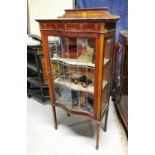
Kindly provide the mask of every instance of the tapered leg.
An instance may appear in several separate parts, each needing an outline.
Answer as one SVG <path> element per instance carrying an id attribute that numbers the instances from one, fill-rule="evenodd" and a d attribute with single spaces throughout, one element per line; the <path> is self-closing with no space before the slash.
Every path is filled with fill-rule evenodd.
<path id="1" fill-rule="evenodd" d="M 107 127 L 107 122 L 108 116 L 109 106 L 106 111 L 105 116 L 104 128 L 103 128 L 106 133 Z"/>
<path id="2" fill-rule="evenodd" d="M 57 124 L 56 111 L 54 106 L 52 106 L 53 113 L 54 123 L 55 129 L 57 129 Z"/>
<path id="3" fill-rule="evenodd" d="M 100 148 L 99 147 L 99 137 L 100 127 L 100 123 L 98 121 L 96 128 L 96 149 Z"/>

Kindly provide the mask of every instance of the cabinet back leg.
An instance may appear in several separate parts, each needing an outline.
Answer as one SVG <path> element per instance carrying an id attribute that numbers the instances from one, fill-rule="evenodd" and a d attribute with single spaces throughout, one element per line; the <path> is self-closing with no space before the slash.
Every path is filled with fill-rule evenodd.
<path id="1" fill-rule="evenodd" d="M 107 123 L 108 115 L 109 107 L 108 107 L 105 114 L 105 118 L 104 127 L 103 129 L 106 133 L 107 127 Z"/>
<path id="2" fill-rule="evenodd" d="M 99 147 L 99 136 L 100 128 L 100 124 L 101 123 L 97 122 L 96 129 L 96 147 L 97 151 Z"/>
<path id="3" fill-rule="evenodd" d="M 54 126 L 56 130 L 58 126 L 57 127 L 57 122 L 56 111 L 54 106 L 52 106 L 53 115 L 54 121 Z"/>

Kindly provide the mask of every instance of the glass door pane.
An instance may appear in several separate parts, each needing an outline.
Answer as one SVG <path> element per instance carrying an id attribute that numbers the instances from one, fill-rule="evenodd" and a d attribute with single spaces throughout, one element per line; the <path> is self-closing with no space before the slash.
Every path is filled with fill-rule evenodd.
<path id="1" fill-rule="evenodd" d="M 48 37 L 49 43 L 49 49 L 51 60 L 52 74 L 54 82 L 54 86 L 55 92 L 56 102 L 64 105 L 68 108 L 72 110 L 88 112 L 93 113 L 94 111 L 94 80 L 95 58 L 95 39 L 82 38 L 52 37 Z"/>
<path id="2" fill-rule="evenodd" d="M 102 113 L 106 105 L 109 101 L 109 97 L 110 83 L 111 72 L 110 68 L 111 69 L 112 62 L 112 58 L 113 42 L 113 38 L 108 38 L 110 39 L 105 39 L 104 53 L 103 68 L 103 74 L 102 89 L 102 103 L 101 107 L 102 111 Z"/>

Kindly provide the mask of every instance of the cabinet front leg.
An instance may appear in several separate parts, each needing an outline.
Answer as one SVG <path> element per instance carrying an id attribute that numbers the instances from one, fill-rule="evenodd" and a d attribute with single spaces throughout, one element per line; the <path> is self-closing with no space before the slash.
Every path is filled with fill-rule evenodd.
<path id="1" fill-rule="evenodd" d="M 97 151 L 99 147 L 99 138 L 100 126 L 100 122 L 97 122 L 96 131 L 96 147 Z"/>
<path id="2" fill-rule="evenodd" d="M 53 114 L 54 122 L 54 126 L 56 130 L 57 128 L 57 120 L 56 113 L 55 106 L 52 106 Z"/>

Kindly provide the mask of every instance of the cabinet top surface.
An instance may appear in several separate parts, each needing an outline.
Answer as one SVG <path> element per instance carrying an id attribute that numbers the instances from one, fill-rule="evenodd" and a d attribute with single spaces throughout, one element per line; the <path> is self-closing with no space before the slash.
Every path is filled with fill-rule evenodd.
<path id="1" fill-rule="evenodd" d="M 35 21 L 42 22 L 69 22 L 67 21 L 71 22 L 75 22 L 73 21 L 78 22 L 76 21 L 85 22 L 90 22 L 88 21 L 93 22 L 116 22 L 121 17 L 112 15 L 108 12 L 108 8 L 88 8 L 86 9 L 79 9 L 69 10 L 65 10 L 65 14 L 64 15 L 59 17 L 56 19 L 38 19 Z"/>

